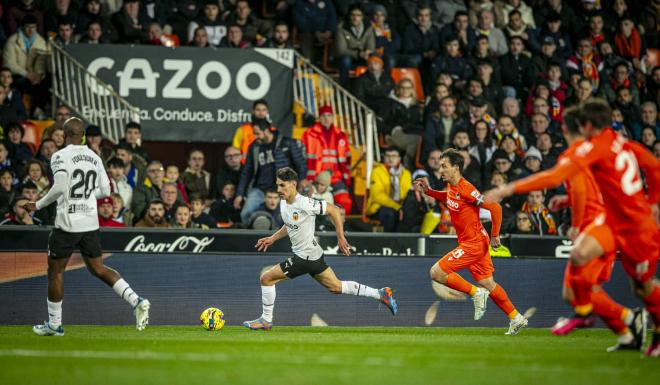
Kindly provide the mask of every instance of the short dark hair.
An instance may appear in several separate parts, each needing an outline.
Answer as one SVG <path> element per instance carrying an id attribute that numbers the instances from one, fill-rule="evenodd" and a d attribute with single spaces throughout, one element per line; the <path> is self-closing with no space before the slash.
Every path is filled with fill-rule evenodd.
<path id="1" fill-rule="evenodd" d="M 267 189 L 266 189 L 265 193 L 268 194 L 278 194 L 278 192 L 276 188 L 272 187 L 271 187 Z"/>
<path id="2" fill-rule="evenodd" d="M 152 200 L 149 203 L 148 208 L 152 206 L 153 205 L 162 205 L 164 208 L 165 206 L 164 202 L 160 199 L 157 198 Z"/>
<path id="3" fill-rule="evenodd" d="M 285 168 L 278 169 L 277 172 L 277 178 L 281 180 L 286 182 L 291 181 L 298 181 L 298 174 L 292 168 L 288 167 L 283 167 Z"/>
<path id="4" fill-rule="evenodd" d="M 5 66 L 1 66 L 3 67 L 0 67 L 0 72 L 12 72 L 10 68 Z"/>
<path id="5" fill-rule="evenodd" d="M 131 154 L 133 154 L 133 148 L 126 142 L 119 142 L 115 147 L 115 152 L 119 150 L 124 150 Z"/>
<path id="6" fill-rule="evenodd" d="M 189 198 L 189 202 L 192 204 L 192 202 L 197 201 L 204 202 L 204 200 L 201 196 L 200 194 L 194 193 L 196 194 L 191 194 Z"/>
<path id="7" fill-rule="evenodd" d="M 385 154 L 389 152 L 396 152 L 401 158 L 402 154 L 401 151 L 399 148 L 392 146 L 388 146 L 390 147 L 386 147 L 383 151 L 383 154 Z"/>
<path id="8" fill-rule="evenodd" d="M 601 99 L 594 99 L 585 102 L 582 106 L 579 116 L 579 121 L 582 126 L 590 122 L 594 128 L 601 129 L 610 126 L 612 121 L 612 110 L 608 103 Z"/>
<path id="9" fill-rule="evenodd" d="M 267 108 L 269 107 L 267 101 L 264 99 L 258 99 L 253 102 L 252 108 L 253 110 L 257 107 L 256 106 L 261 104 L 266 106 Z"/>
<path id="10" fill-rule="evenodd" d="M 134 121 L 130 121 L 132 122 L 127 123 L 125 130 L 126 131 L 128 131 L 130 129 L 136 129 L 140 131 L 141 131 L 141 127 L 140 123 Z"/>
<path id="11" fill-rule="evenodd" d="M 444 151 L 443 151 L 440 159 L 447 158 L 451 166 L 458 166 L 460 172 L 461 171 L 462 171 L 464 166 L 464 162 L 465 162 L 463 155 L 461 155 L 460 151 L 453 149 L 448 149 Z"/>
<path id="12" fill-rule="evenodd" d="M 565 109 L 563 113 L 563 123 L 566 127 L 568 132 L 572 135 L 582 135 L 580 127 L 580 109 L 576 106 L 572 106 Z"/>
<path id="13" fill-rule="evenodd" d="M 7 124 L 6 132 L 8 133 L 12 130 L 16 130 L 15 129 L 19 130 L 21 134 L 21 138 L 24 136 L 25 132 L 24 128 L 23 127 L 20 123 L 16 122 L 11 122 Z"/>
<path id="14" fill-rule="evenodd" d="M 124 169 L 124 164 L 122 160 L 115 156 L 114 156 L 108 160 L 107 162 L 107 166 L 108 168 L 115 167 Z"/>
<path id="15" fill-rule="evenodd" d="M 27 189 L 34 190 L 38 190 L 38 189 L 35 183 L 31 181 L 28 181 L 24 182 L 21 188 L 21 192 Z"/>
<path id="16" fill-rule="evenodd" d="M 455 20 L 460 16 L 464 16 L 468 17 L 468 12 L 463 10 L 458 10 L 460 11 L 456 11 L 454 15 L 454 20 Z"/>
<path id="17" fill-rule="evenodd" d="M 508 13 L 508 17 L 511 18 L 512 15 L 515 14 L 519 14 L 517 15 L 522 16 L 521 12 L 518 9 L 514 9 L 512 10 Z"/>

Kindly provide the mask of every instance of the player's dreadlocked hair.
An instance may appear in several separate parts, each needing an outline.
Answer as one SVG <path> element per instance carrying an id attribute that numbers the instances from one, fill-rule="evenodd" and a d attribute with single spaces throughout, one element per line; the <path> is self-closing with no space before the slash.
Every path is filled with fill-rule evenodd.
<path id="1" fill-rule="evenodd" d="M 446 157 L 449 161 L 450 165 L 454 166 L 458 166 L 460 172 L 464 171 L 463 170 L 465 160 L 462 154 L 458 151 L 450 148 L 442 152 L 441 159 Z"/>
<path id="2" fill-rule="evenodd" d="M 291 181 L 298 181 L 298 174 L 292 168 L 288 167 L 285 167 L 278 170 L 276 175 L 278 179 L 279 179 L 286 182 Z"/>

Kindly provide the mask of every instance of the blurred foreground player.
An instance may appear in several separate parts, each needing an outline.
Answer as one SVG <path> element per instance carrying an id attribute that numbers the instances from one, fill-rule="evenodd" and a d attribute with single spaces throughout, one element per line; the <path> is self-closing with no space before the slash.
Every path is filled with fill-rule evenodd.
<path id="1" fill-rule="evenodd" d="M 459 246 L 440 259 L 430 270 L 431 278 L 435 281 L 472 296 L 475 309 L 474 320 L 481 319 L 486 310 L 487 300 L 489 296 L 511 320 L 506 335 L 516 335 L 529 321 L 515 309 L 504 289 L 493 280 L 494 269 L 489 251 L 489 236 L 479 219 L 480 206 L 491 212 L 492 224 L 490 243 L 495 248 L 500 246 L 499 232 L 502 219 L 502 210 L 498 203 L 484 203 L 483 198 L 479 191 L 460 174 L 464 164 L 464 159 L 460 152 L 450 149 L 442 153 L 440 167 L 441 176 L 447 184 L 444 192 L 431 189 L 425 179 L 415 180 L 415 188 L 445 204 L 450 213 L 452 224 L 456 230 Z M 473 285 L 464 279 L 456 272 L 466 267 L 481 287 Z"/>
<path id="2" fill-rule="evenodd" d="M 625 138 L 611 128 L 611 109 L 603 100 L 593 100 L 583 104 L 577 117 L 580 130 L 588 139 L 575 149 L 574 153 L 568 154 L 556 166 L 532 177 L 543 182 L 535 183 L 534 189 L 553 187 L 583 170 L 590 170 L 602 194 L 606 212 L 598 215 L 578 238 L 571 252 L 571 264 L 576 266 L 576 271 L 587 269 L 593 259 L 617 251 L 621 252 L 621 263 L 633 282 L 636 294 L 642 299 L 655 324 L 653 340 L 645 353 L 649 356 L 660 357 L 660 287 L 654 279 L 660 251 L 660 231 L 658 227 L 658 202 L 660 198 L 660 161 L 641 145 Z M 524 190 L 516 186 L 527 181 L 523 180 L 490 191 L 486 194 L 487 200 L 498 200 Z M 644 333 L 639 341 L 629 342 L 620 340 L 609 351 L 639 349 L 643 346 Z M 633 322 L 633 330 L 643 323 L 643 314 Z M 647 190 L 645 194 L 640 168 L 646 175 Z M 592 309 L 595 305 L 592 300 L 582 305 Z"/>
<path id="3" fill-rule="evenodd" d="M 375 289 L 353 281 L 339 281 L 331 267 L 326 265 L 323 256 L 323 250 L 314 238 L 315 224 L 315 215 L 329 215 L 336 229 L 339 250 L 345 255 L 350 255 L 350 246 L 344 236 L 341 214 L 338 208 L 324 201 L 303 196 L 297 193 L 298 174 L 292 169 L 287 167 L 278 170 L 276 182 L 278 193 L 281 197 L 280 208 L 284 225 L 271 236 L 259 239 L 255 247 L 260 251 L 265 251 L 278 240 L 288 235 L 291 241 L 294 256 L 274 266 L 260 276 L 263 311 L 261 317 L 252 321 L 245 321 L 243 325 L 253 330 L 263 329 L 268 330 L 272 328 L 273 311 L 276 294 L 275 285 L 283 280 L 296 278 L 307 273 L 334 294 L 345 294 L 369 297 L 378 300 L 387 306 L 394 316 L 398 308 L 390 288 Z"/>
<path id="4" fill-rule="evenodd" d="M 148 323 L 150 302 L 146 299 L 139 297 L 116 271 L 104 265 L 99 237 L 99 222 L 97 214 L 97 199 L 110 195 L 110 184 L 101 159 L 84 144 L 84 122 L 77 118 L 69 118 L 64 124 L 66 147 L 54 154 L 50 161 L 55 181 L 53 186 L 43 198 L 36 202 L 28 202 L 25 206 L 26 210 L 34 211 L 47 206 L 57 200 L 57 213 L 54 227 L 49 237 L 48 252 L 48 306 L 49 320 L 32 328 L 35 333 L 42 336 L 63 336 L 62 317 L 63 275 L 67 264 L 75 248 L 79 249 L 86 266 L 90 272 L 113 288 L 115 292 L 133 307 L 136 318 L 136 330 L 143 330 Z"/>

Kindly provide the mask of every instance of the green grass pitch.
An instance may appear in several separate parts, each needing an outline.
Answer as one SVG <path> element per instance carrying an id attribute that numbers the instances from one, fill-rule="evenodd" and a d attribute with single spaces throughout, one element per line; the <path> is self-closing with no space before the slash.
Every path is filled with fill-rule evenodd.
<path id="1" fill-rule="evenodd" d="M 30 326 L 0 326 L 0 385 L 55 384 L 269 384 L 359 385 L 370 384 L 519 384 L 532 385 L 555 384 L 658 384 L 660 380 L 660 360 L 643 357 L 635 352 L 608 354 L 604 349 L 615 340 L 607 330 L 599 329 L 580 331 L 566 337 L 552 337 L 547 329 L 525 329 L 516 337 L 503 336 L 504 328 L 420 328 L 276 327 L 267 333 L 229 326 L 218 332 L 208 332 L 193 326 L 151 326 L 139 333 L 129 326 L 67 326 L 64 338 L 33 336 Z"/>

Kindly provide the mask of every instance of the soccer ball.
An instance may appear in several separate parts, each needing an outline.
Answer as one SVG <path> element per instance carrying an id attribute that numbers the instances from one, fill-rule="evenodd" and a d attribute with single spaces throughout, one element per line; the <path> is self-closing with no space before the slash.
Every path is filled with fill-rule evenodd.
<path id="1" fill-rule="evenodd" d="M 201 313 L 199 318 L 201 326 L 205 329 L 210 331 L 214 331 L 219 330 L 223 327 L 225 323 L 224 314 L 220 309 L 214 307 L 210 307 L 205 310 Z"/>

